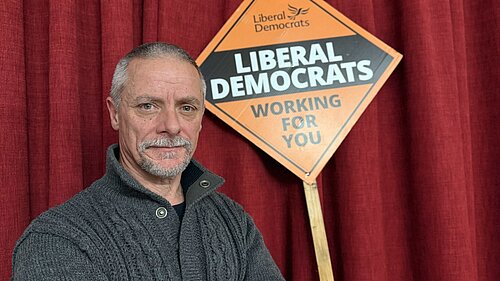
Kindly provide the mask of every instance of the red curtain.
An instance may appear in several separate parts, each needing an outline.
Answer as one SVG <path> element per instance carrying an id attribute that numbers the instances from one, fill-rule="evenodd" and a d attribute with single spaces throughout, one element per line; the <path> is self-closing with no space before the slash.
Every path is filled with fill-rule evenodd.
<path id="1" fill-rule="evenodd" d="M 500 279 L 500 177 L 499 168 L 500 113 L 500 6 L 496 1 L 452 0 L 329 0 L 330 4 L 404 55 L 403 60 L 358 122 L 318 178 L 326 228 L 336 281 L 386 280 L 417 281 L 438 280 L 461 281 L 495 281 Z M 12 248 L 29 222 L 47 208 L 63 202 L 101 176 L 104 170 L 104 153 L 107 146 L 116 141 L 117 136 L 111 129 L 104 100 L 108 93 L 113 69 L 118 59 L 133 47 L 143 42 L 161 40 L 181 45 L 195 58 L 240 4 L 241 0 L 95 1 L 4 0 L 0 2 L 0 149 L 1 170 L 0 215 L 0 280 L 9 280 Z M 226 179 L 227 184 L 220 190 L 243 205 L 255 219 L 274 258 L 287 280 L 319 280 L 301 180 L 211 114 L 207 112 L 196 158 Z"/>

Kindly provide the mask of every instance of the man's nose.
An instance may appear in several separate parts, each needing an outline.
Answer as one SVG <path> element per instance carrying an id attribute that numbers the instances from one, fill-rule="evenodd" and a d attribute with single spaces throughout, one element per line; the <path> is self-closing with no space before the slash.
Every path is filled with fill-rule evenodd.
<path id="1" fill-rule="evenodd" d="M 179 134 L 181 130 L 178 113 L 173 109 L 166 109 L 165 111 L 160 114 L 160 116 L 158 116 L 158 120 L 157 133 L 162 134 L 166 134 L 174 136 L 175 135 Z"/>

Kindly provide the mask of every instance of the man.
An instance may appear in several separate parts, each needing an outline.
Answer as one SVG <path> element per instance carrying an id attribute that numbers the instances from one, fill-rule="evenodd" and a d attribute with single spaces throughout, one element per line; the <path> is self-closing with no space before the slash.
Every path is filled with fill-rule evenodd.
<path id="1" fill-rule="evenodd" d="M 107 174 L 67 202 L 46 212 L 32 222 L 18 242 L 13 255 L 13 280 L 283 280 L 264 243 L 261 235 L 247 213 L 231 199 L 215 191 L 224 182 L 191 158 L 196 148 L 204 109 L 205 82 L 196 64 L 185 51 L 175 46 L 162 43 L 150 43 L 138 47 L 125 56 L 117 65 L 113 78 L 111 92 L 107 102 L 112 127 L 119 132 L 119 145 L 113 145 L 107 150 Z"/>

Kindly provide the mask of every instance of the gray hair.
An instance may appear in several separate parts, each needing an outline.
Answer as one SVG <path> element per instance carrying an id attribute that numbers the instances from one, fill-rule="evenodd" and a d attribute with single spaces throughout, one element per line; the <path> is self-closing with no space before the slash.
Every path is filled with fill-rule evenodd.
<path id="1" fill-rule="evenodd" d="M 151 43 L 146 43 L 135 48 L 122 58 L 117 64 L 113 75 L 110 96 L 112 98 L 113 102 L 118 109 L 121 99 L 121 95 L 125 87 L 128 80 L 128 67 L 131 61 L 135 58 L 140 58 L 144 59 L 151 58 L 160 58 L 169 57 L 176 58 L 189 63 L 195 67 L 199 73 L 203 97 L 206 93 L 206 84 L 203 76 L 198 66 L 195 61 L 186 51 L 179 47 L 174 45 L 161 42 L 155 42 Z"/>

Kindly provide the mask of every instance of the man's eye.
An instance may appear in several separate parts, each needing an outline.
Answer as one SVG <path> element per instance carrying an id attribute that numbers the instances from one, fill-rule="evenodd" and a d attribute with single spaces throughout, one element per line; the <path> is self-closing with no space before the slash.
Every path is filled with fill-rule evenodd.
<path id="1" fill-rule="evenodd" d="M 144 104 L 140 104 L 139 107 L 141 109 L 145 110 L 149 110 L 153 109 L 154 105 L 153 107 L 153 104 L 149 103 L 142 103 Z"/>
<path id="2" fill-rule="evenodd" d="M 185 105 L 181 107 L 182 111 L 186 112 L 190 112 L 195 110 L 195 108 L 193 106 L 189 105 Z"/>

